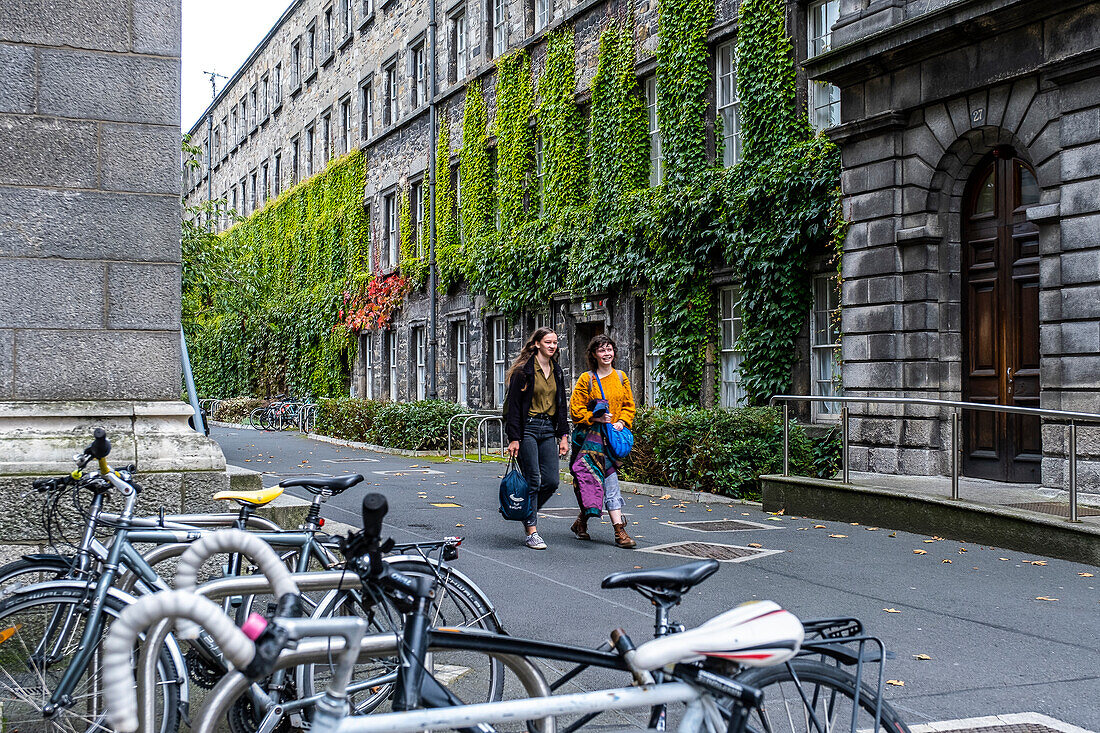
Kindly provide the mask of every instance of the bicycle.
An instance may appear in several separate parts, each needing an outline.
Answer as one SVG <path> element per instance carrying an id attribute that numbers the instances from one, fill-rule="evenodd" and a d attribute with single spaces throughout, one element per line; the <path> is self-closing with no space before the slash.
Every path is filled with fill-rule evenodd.
<path id="1" fill-rule="evenodd" d="M 6 580 L 53 574 L 55 581 L 10 589 L 0 604 L 0 630 L 16 629 L 7 638 L 17 635 L 23 626 L 46 639 L 49 632 L 75 638 L 68 630 L 83 622 L 80 649 L 69 654 L 53 654 L 48 667 L 73 666 L 83 670 L 72 674 L 84 675 L 91 664 L 90 685 L 99 675 L 84 649 L 94 648 L 106 625 L 102 613 L 114 616 L 134 598 L 123 590 L 146 594 L 168 588 L 147 558 L 133 548 L 133 543 L 163 543 L 149 553 L 161 559 L 178 554 L 209 531 L 167 521 L 165 517 L 142 519 L 131 516 L 138 488 L 128 470 L 114 471 L 105 463 L 111 447 L 103 431 L 97 429 L 95 442 L 77 459 L 78 469 L 71 476 L 35 482 L 58 495 L 64 488 L 90 488 L 94 494 L 88 508 L 82 542 L 73 558 L 51 555 L 26 557 L 0 573 Z M 284 485 L 304 486 L 316 495 L 302 530 L 257 533 L 264 541 L 291 548 L 283 558 L 300 572 L 313 560 L 330 569 L 341 561 L 317 535 L 323 523 L 318 510 L 325 497 L 343 491 L 363 479 L 357 476 L 289 479 Z M 161 663 L 173 692 L 167 693 L 162 708 L 177 712 L 163 718 L 165 730 L 171 730 L 190 700 L 186 676 L 208 686 L 225 670 L 219 651 L 209 640 L 200 639 L 186 656 L 172 638 L 163 643 L 170 663 Z M 448 538 L 441 542 L 413 545 L 419 556 L 405 555 L 398 559 L 405 567 L 432 576 L 489 609 L 488 617 L 470 622 L 499 630 L 492 604 L 472 582 L 445 563 L 457 557 L 458 538 Z M 221 498 L 235 498 L 242 504 L 240 513 L 230 516 L 240 528 L 254 523 L 253 506 L 282 491 L 226 492 Z M 36 696 L 49 699 L 54 708 L 63 708 L 74 690 L 75 678 L 66 671 L 52 690 L 53 680 L 40 679 Z M 103 501 L 113 487 L 126 498 L 122 514 L 114 515 L 102 511 Z M 0 686 L 10 688 L 0 698 L 19 698 L 24 691 L 15 676 L 0 677 Z M 100 523 L 108 523 L 116 532 L 109 549 L 94 538 Z M 238 597 L 239 615 L 242 619 L 255 602 L 255 595 Z M 100 475 L 85 477 L 80 472 L 93 457 L 100 462 Z M 39 613 L 42 623 L 10 623 L 12 615 L 34 616 Z M 242 570 L 239 555 L 231 556 L 228 573 L 235 576 Z M 87 622 L 75 618 L 75 613 L 88 610 Z M 244 720 L 234 730 L 250 730 Z M 122 588 L 112 587 L 117 576 Z M 62 603 L 68 611 L 53 608 Z"/>

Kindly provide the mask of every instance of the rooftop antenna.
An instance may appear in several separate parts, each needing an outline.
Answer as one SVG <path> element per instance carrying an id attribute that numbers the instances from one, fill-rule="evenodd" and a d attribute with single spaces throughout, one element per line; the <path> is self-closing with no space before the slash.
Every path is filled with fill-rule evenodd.
<path id="1" fill-rule="evenodd" d="M 213 168 L 212 164 L 213 134 L 213 109 L 209 109 L 207 115 L 208 122 L 207 151 L 207 164 L 206 168 L 207 172 L 208 204 L 212 204 L 212 178 Z M 214 71 L 203 71 L 210 79 L 212 94 L 212 99 L 211 108 L 217 96 L 217 92 L 216 85 L 217 79 L 228 79 L 227 76 L 219 74 Z M 212 211 L 208 211 L 207 216 L 207 226 L 208 230 L 213 228 L 213 215 Z"/>

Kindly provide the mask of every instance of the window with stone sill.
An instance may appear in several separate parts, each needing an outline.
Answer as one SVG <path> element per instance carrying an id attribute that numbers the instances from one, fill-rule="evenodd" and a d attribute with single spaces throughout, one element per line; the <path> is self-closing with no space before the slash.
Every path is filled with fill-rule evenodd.
<path id="1" fill-rule="evenodd" d="M 375 0 L 362 0 L 362 9 L 363 21 L 365 22 L 372 17 L 375 11 Z"/>
<path id="2" fill-rule="evenodd" d="M 661 380 L 659 369 L 660 367 L 661 351 L 656 348 L 656 325 L 653 320 L 652 307 L 647 304 L 645 311 L 645 319 L 643 341 L 643 352 L 644 388 L 645 404 L 649 406 L 656 406 Z"/>
<path id="3" fill-rule="evenodd" d="M 353 0 L 339 0 L 340 15 L 341 21 L 341 38 L 347 40 L 353 33 L 354 26 L 353 15 Z"/>
<path id="4" fill-rule="evenodd" d="M 740 367 L 745 354 L 737 348 L 737 341 L 740 335 L 742 321 L 739 303 L 739 290 L 737 286 L 719 288 L 720 390 L 720 406 L 727 408 L 744 406 L 747 396 L 741 382 Z"/>
<path id="5" fill-rule="evenodd" d="M 417 326 L 412 328 L 412 340 L 414 344 L 414 350 L 415 368 L 414 372 L 415 388 L 413 392 L 418 400 L 424 400 L 426 397 L 426 339 L 424 326 Z"/>
<path id="6" fill-rule="evenodd" d="M 528 4 L 528 11 L 533 20 L 534 33 L 538 33 L 548 27 L 550 22 L 551 6 L 551 0 L 527 0 Z"/>
<path id="7" fill-rule="evenodd" d="M 270 168 L 268 163 L 265 161 L 262 167 L 262 200 L 265 204 L 269 200 L 270 196 L 269 177 Z"/>
<path id="8" fill-rule="evenodd" d="M 316 137 L 315 132 L 315 127 L 311 125 L 306 128 L 305 133 L 306 146 L 305 147 L 305 172 L 306 178 L 312 177 L 314 170 Z"/>
<path id="9" fill-rule="evenodd" d="M 302 62 L 302 47 L 300 39 L 296 39 L 292 44 L 291 49 L 291 77 L 290 82 L 292 90 L 301 86 L 303 69 Z"/>
<path id="10" fill-rule="evenodd" d="M 487 37 L 491 39 L 490 56 L 495 58 L 503 54 L 507 49 L 507 6 L 505 0 L 486 0 L 487 18 Z"/>
<path id="11" fill-rule="evenodd" d="M 811 395 L 829 397 L 841 395 L 839 352 L 839 323 L 840 311 L 838 278 L 834 272 L 813 277 L 813 290 L 814 302 L 810 320 L 811 374 Z M 831 402 L 814 402 L 812 406 L 814 419 L 834 419 L 840 414 L 840 404 Z"/>
<path id="12" fill-rule="evenodd" d="M 493 385 L 493 405 L 497 408 L 502 408 L 504 403 L 506 390 L 505 378 L 507 366 L 506 323 L 504 316 L 491 318 L 491 333 L 490 354 L 492 363 Z"/>
<path id="13" fill-rule="evenodd" d="M 831 30 L 839 16 L 839 0 L 815 0 L 807 6 L 807 58 L 812 58 L 831 49 Z M 810 121 L 815 130 L 820 131 L 840 124 L 840 90 L 829 83 L 810 80 L 808 88 L 808 112 Z"/>
<path id="14" fill-rule="evenodd" d="M 469 62 L 468 56 L 467 19 L 465 11 L 461 11 L 452 17 L 450 23 L 450 48 L 451 62 L 449 66 L 453 73 L 450 81 L 453 83 L 461 81 L 468 75 Z"/>
<path id="15" fill-rule="evenodd" d="M 383 124 L 387 126 L 397 123 L 398 118 L 398 97 L 396 60 L 394 60 L 384 69 L 384 91 Z"/>
<path id="16" fill-rule="evenodd" d="M 424 187 L 422 179 L 410 184 L 409 195 L 410 219 L 410 228 L 409 237 L 414 246 L 414 251 L 417 257 L 424 257 L 423 249 L 426 245 L 419 233 L 424 219 Z"/>
<path id="17" fill-rule="evenodd" d="M 410 48 L 409 58 L 412 102 L 412 108 L 416 109 L 427 102 L 427 69 L 425 47 L 422 42 Z"/>
<path id="18" fill-rule="evenodd" d="M 468 402 L 468 334 L 467 322 L 463 321 L 454 322 L 454 351 L 456 382 L 456 402 L 461 405 L 466 406 Z"/>
<path id="19" fill-rule="evenodd" d="M 383 218 L 382 223 L 384 231 L 383 245 L 380 257 L 383 270 L 389 270 L 396 266 L 399 260 L 398 245 L 399 241 L 398 218 L 398 210 L 396 192 L 391 192 L 383 197 Z"/>
<path id="20" fill-rule="evenodd" d="M 306 73 L 311 74 L 316 70 L 318 45 L 317 44 L 317 35 L 316 20 L 314 20 L 307 29 L 306 38 Z"/>
<path id="21" fill-rule="evenodd" d="M 648 117 L 648 131 L 650 146 L 650 186 L 659 186 L 663 179 L 663 164 L 664 160 L 657 114 L 657 96 L 655 75 L 646 79 L 644 87 Z"/>
<path id="22" fill-rule="evenodd" d="M 333 6 L 329 6 L 323 10 L 322 21 L 321 58 L 327 60 L 334 51 L 335 36 L 334 21 L 335 23 Z"/>
<path id="23" fill-rule="evenodd" d="M 292 169 L 292 176 L 291 181 L 292 185 L 297 184 L 301 179 L 301 169 L 300 140 L 296 138 L 291 141 Z"/>
<path id="24" fill-rule="evenodd" d="M 348 154 L 352 149 L 352 138 L 353 122 L 351 98 L 348 96 L 343 99 L 340 106 L 341 114 L 341 125 L 342 143 L 341 154 Z"/>
<path id="25" fill-rule="evenodd" d="M 273 192 L 276 199 L 281 193 L 281 184 L 282 168 L 281 164 L 282 160 L 282 155 L 280 151 L 276 151 L 274 156 L 273 175 Z"/>
<path id="26" fill-rule="evenodd" d="M 373 94 L 373 78 L 369 77 L 360 84 L 361 118 L 361 139 L 365 141 L 369 139 L 373 135 L 375 130 L 374 117 Z"/>
<path id="27" fill-rule="evenodd" d="M 373 399 L 374 395 L 375 364 L 374 359 L 374 337 L 372 332 L 368 331 L 362 335 L 363 341 L 362 345 L 365 376 L 365 389 L 362 398 L 368 400 Z"/>
<path id="28" fill-rule="evenodd" d="M 322 115 L 321 124 L 321 158 L 318 170 L 322 169 L 327 165 L 331 158 L 332 151 L 331 147 L 332 133 L 331 114 L 327 112 Z"/>
<path id="29" fill-rule="evenodd" d="M 722 133 L 721 152 L 723 166 L 730 167 L 736 164 L 740 158 L 740 134 L 739 101 L 737 89 L 736 62 L 736 41 L 732 41 L 719 45 L 716 52 L 716 79 L 717 113 L 720 120 Z"/>
<path id="30" fill-rule="evenodd" d="M 257 196 L 258 188 L 258 173 L 254 171 L 250 174 L 249 203 L 249 212 L 254 213 L 259 208 L 259 204 Z"/>
<path id="31" fill-rule="evenodd" d="M 270 85 L 270 76 L 266 73 L 262 78 L 261 83 L 262 119 L 265 120 L 269 117 L 271 108 Z"/>
<path id="32" fill-rule="evenodd" d="M 388 388 L 390 401 L 397 401 L 398 395 L 397 385 L 398 373 L 397 365 L 398 363 L 398 337 L 396 331 L 392 328 L 384 332 L 384 348 L 387 359 L 387 368 L 389 375 L 389 383 Z"/>

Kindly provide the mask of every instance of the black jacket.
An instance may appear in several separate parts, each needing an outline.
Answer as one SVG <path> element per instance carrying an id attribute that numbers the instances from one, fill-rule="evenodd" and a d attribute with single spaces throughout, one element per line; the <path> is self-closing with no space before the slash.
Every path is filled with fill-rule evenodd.
<path id="1" fill-rule="evenodd" d="M 504 408 L 505 428 L 508 441 L 522 441 L 531 406 L 533 394 L 534 371 L 538 357 L 532 356 L 525 365 L 514 373 L 508 387 Z M 566 401 L 565 381 L 563 372 L 556 360 L 551 361 L 557 386 L 557 407 L 555 419 L 555 435 L 559 438 L 568 434 L 568 407 Z"/>

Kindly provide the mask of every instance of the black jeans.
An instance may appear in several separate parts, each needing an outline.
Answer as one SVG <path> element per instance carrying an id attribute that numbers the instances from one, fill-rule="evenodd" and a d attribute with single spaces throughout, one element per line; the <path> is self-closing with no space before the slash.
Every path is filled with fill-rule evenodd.
<path id="1" fill-rule="evenodd" d="M 533 417 L 528 420 L 524 429 L 524 437 L 520 442 L 518 458 L 520 469 L 528 484 L 529 490 L 536 498 L 530 516 L 523 522 L 526 527 L 537 526 L 537 512 L 558 489 L 560 472 L 558 448 L 560 439 L 554 434 L 554 425 L 551 420 L 543 417 Z"/>

